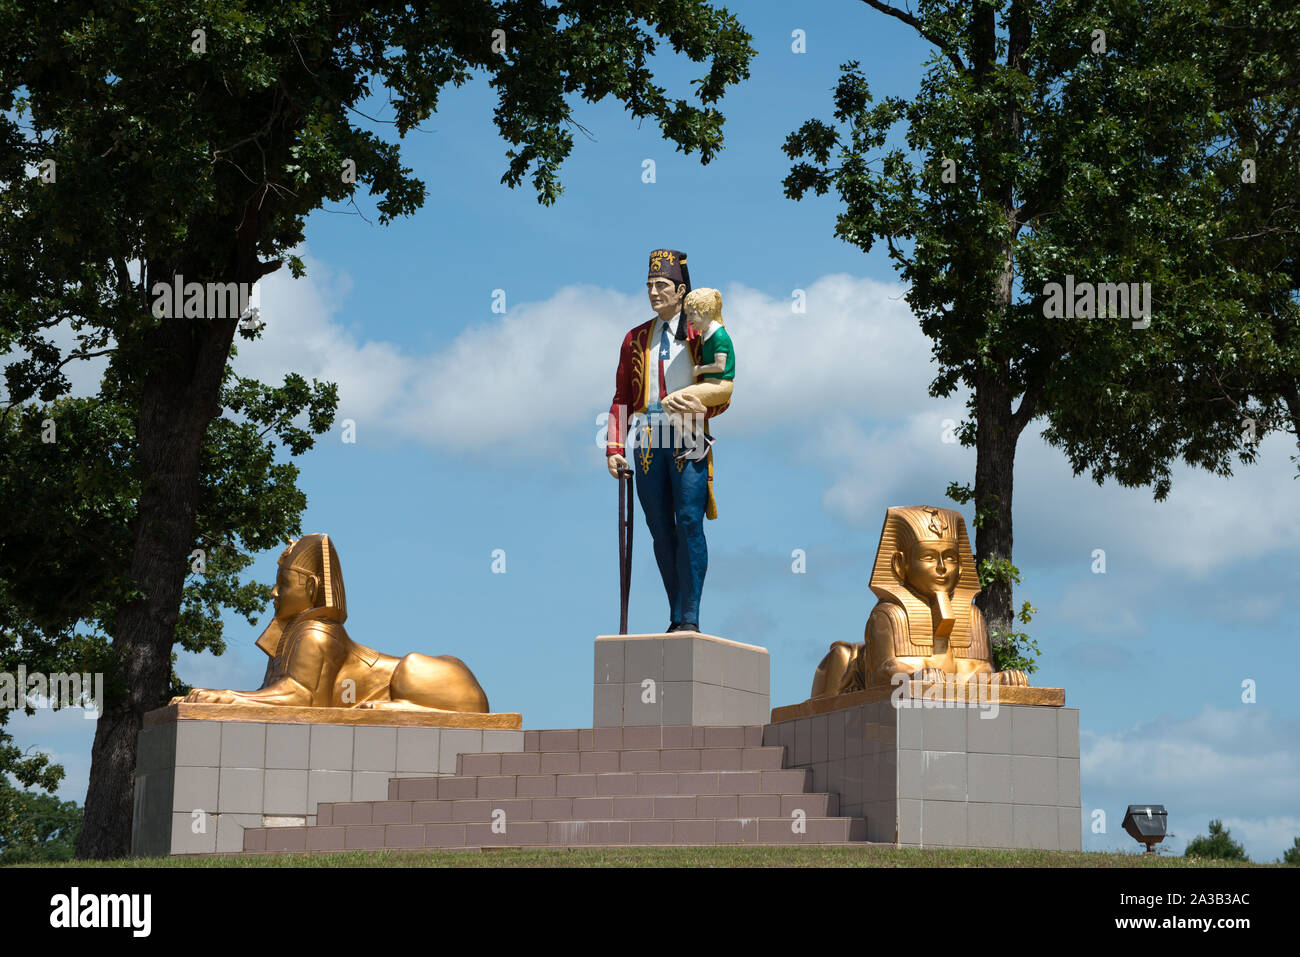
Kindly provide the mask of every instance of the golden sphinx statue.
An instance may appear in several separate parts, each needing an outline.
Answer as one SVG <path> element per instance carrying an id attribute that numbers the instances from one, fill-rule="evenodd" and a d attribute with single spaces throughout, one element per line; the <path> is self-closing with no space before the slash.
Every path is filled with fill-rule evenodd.
<path id="1" fill-rule="evenodd" d="M 452 655 L 435 657 L 414 653 L 398 658 L 378 652 L 352 640 L 343 627 L 347 614 L 343 579 L 336 549 L 327 535 L 311 534 L 289 543 L 280 558 L 276 585 L 272 593 L 275 616 L 256 643 L 271 658 L 261 688 L 255 691 L 195 689 L 179 702 L 460 712 L 488 713 L 488 698 L 468 667 Z"/>
<path id="2" fill-rule="evenodd" d="M 1027 676 L 1021 671 L 993 671 L 987 627 L 973 600 L 980 587 L 963 517 L 955 510 L 924 506 L 888 508 L 869 585 L 879 600 L 867 619 L 863 643 L 834 642 L 815 672 L 811 697 L 819 698 L 893 684 L 895 675 L 904 674 L 918 680 L 966 683 L 976 676 L 993 685 L 1028 686 Z"/>

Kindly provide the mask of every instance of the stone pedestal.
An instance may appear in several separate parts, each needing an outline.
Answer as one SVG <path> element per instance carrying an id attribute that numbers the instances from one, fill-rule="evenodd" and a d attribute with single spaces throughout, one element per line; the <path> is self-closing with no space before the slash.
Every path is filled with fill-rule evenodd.
<path id="1" fill-rule="evenodd" d="M 176 704 L 148 713 L 138 739 L 133 816 L 132 855 L 145 856 L 241 851 L 244 828 L 302 826 L 316 823 L 317 805 L 324 802 L 374 801 L 387 798 L 390 778 L 454 775 L 460 753 L 523 751 L 523 733 L 519 714 L 471 715 L 294 708 L 245 708 L 223 705 Z M 310 717 L 338 719 L 327 723 Z"/>
<path id="2" fill-rule="evenodd" d="M 902 845 L 1081 850 L 1082 835 L 1078 710 L 1059 706 L 1010 703 L 901 700 L 898 707 L 885 694 L 863 692 L 777 709 L 764 732 L 763 745 L 786 747 L 786 767 L 810 769 L 812 790 L 837 794 L 841 815 L 866 818 L 868 841 Z M 1060 689 L 1007 689 L 1022 692 L 1051 693 L 1041 697 L 1064 699 Z"/>
<path id="3" fill-rule="evenodd" d="M 677 632 L 669 634 L 618 635 L 598 636 L 595 642 L 594 727 L 653 726 L 738 726 L 766 724 L 769 716 L 770 659 L 766 649 L 696 632 Z"/>

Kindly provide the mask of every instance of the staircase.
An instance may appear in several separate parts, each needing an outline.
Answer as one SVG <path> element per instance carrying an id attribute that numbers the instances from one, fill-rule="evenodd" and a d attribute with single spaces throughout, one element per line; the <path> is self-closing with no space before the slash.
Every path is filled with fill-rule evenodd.
<path id="1" fill-rule="evenodd" d="M 315 826 L 246 828 L 243 849 L 251 854 L 376 849 L 412 849 L 541 846 L 561 847 L 638 845 L 839 844 L 863 842 L 867 833 L 865 819 L 839 817 L 837 795 L 809 792 L 811 770 L 783 768 L 785 748 L 762 745 L 763 727 L 648 727 L 525 731 L 523 752 L 460 754 L 455 776 L 390 779 L 388 801 L 319 804 Z"/>

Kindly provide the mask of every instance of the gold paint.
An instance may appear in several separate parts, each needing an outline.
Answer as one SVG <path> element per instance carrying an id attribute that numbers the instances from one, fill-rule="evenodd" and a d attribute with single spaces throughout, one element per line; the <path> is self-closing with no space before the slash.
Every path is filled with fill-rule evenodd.
<path id="1" fill-rule="evenodd" d="M 931 685 L 921 681 L 911 681 L 910 694 L 912 707 L 924 707 L 934 703 L 952 701 L 966 702 L 969 707 L 980 707 L 995 700 L 1000 705 L 1062 707 L 1065 703 L 1065 689 L 1034 687 L 996 685 L 988 689 L 986 699 L 982 701 L 974 690 L 954 693 L 954 682 L 937 682 Z M 895 692 L 895 688 L 879 686 L 860 691 L 825 697 L 814 697 L 798 704 L 774 708 L 771 713 L 772 723 L 834 712 L 890 699 Z"/>
<path id="2" fill-rule="evenodd" d="M 327 535 L 312 534 L 291 542 L 281 555 L 273 597 L 275 616 L 256 644 L 271 657 L 262 686 L 255 691 L 195 689 L 184 699 L 185 703 L 321 709 L 360 709 L 374 711 L 422 711 L 483 714 L 490 711 L 487 696 L 468 667 L 453 655 L 435 657 L 413 653 L 400 658 L 387 655 L 353 641 L 342 626 L 347 617 L 345 590 L 337 553 Z"/>
<path id="3" fill-rule="evenodd" d="M 493 729 L 518 729 L 522 727 L 522 718 L 520 713 L 480 713 L 442 712 L 430 710 L 387 710 L 282 706 L 271 708 L 263 705 L 190 703 L 177 696 L 167 706 L 145 713 L 144 728 L 153 727 L 179 720 L 240 721 L 365 726 L 435 727 L 444 728 Z"/>
<path id="4" fill-rule="evenodd" d="M 834 642 L 815 673 L 811 695 L 814 699 L 883 687 L 887 692 L 896 673 L 931 680 L 947 675 L 962 684 L 982 675 L 1002 689 L 1028 686 L 1028 678 L 1021 670 L 993 671 L 986 624 L 973 601 L 980 588 L 963 517 L 953 510 L 925 506 L 888 508 L 870 581 L 871 590 L 879 599 L 867 620 L 863 643 Z"/>

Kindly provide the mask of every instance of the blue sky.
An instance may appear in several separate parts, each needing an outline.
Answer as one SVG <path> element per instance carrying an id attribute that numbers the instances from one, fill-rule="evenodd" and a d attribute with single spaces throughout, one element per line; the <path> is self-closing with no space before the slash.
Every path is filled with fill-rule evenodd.
<path id="1" fill-rule="evenodd" d="M 885 508 L 895 505 L 945 504 L 944 487 L 973 478 L 974 452 L 943 440 L 945 420 L 961 418 L 964 397 L 929 399 L 929 344 L 917 329 L 884 253 L 866 254 L 834 238 L 835 199 L 785 200 L 783 139 L 809 117 L 829 119 L 839 63 L 860 59 L 875 95 L 914 93 L 929 51 L 907 28 L 848 0 L 796 9 L 765 2 L 731 7 L 756 39 L 753 76 L 724 100 L 726 150 L 707 168 L 666 146 L 651 123 L 639 126 L 614 104 L 579 105 L 574 117 L 588 129 L 561 174 L 567 191 L 554 208 L 539 207 L 531 189 L 500 186 L 506 147 L 491 125 L 492 94 L 483 80 L 445 94 L 441 111 L 404 142 L 404 159 L 431 189 L 419 214 L 384 228 L 346 209 L 313 215 L 307 230 L 307 279 L 271 276 L 259 291 L 266 336 L 241 348 L 237 369 L 273 381 L 291 369 L 340 383 L 339 427 L 299 462 L 309 503 L 302 527 L 334 537 L 348 586 L 351 635 L 386 652 L 454 653 L 472 666 L 497 710 L 522 711 L 527 728 L 590 726 L 593 637 L 617 630 L 616 486 L 605 470 L 596 417 L 608 408 L 621 335 L 649 315 L 643 287 L 648 251 L 661 245 L 688 251 L 694 284 L 720 287 L 739 366 L 733 407 L 715 423 L 718 520 L 706 524 L 711 561 L 702 604 L 702 630 L 770 649 L 774 707 L 805 699 L 816 664 L 832 640 L 858 640 L 874 600 L 866 585 Z M 1275 859 L 1300 831 L 1300 709 L 1280 667 L 1297 637 L 1291 601 L 1299 591 L 1295 469 L 1283 438 L 1265 441 L 1259 464 L 1230 480 L 1179 470 L 1169 501 L 1075 477 L 1032 427 L 1021 440 L 1016 477 L 1016 554 L 1043 657 L 1033 683 L 1066 687 L 1068 705 L 1081 709 L 1083 806 L 1107 811 L 1107 833 L 1085 833 L 1085 848 L 1136 848 L 1118 826 L 1127 803 L 1165 803 L 1176 849 L 1220 816 L 1256 859 Z M 47 748 L 69 770 L 62 796 L 83 800 L 94 724 L 74 712 L 10 721 L 19 745 Z M 255 688 L 266 660 L 252 645 L 261 628 L 229 620 L 226 656 L 181 656 L 180 673 L 195 686 Z M 661 631 L 668 614 L 639 513 L 630 631 Z M 660 57 L 661 80 L 680 97 L 701 68 Z M 276 554 L 265 553 L 255 571 L 272 581 Z M 807 53 L 791 52 L 793 30 L 806 30 Z M 807 552 L 806 574 L 791 572 L 793 550 Z M 506 574 L 492 574 L 493 550 L 505 550 Z M 357 442 L 341 442 L 342 420 L 355 421 Z M 1094 549 L 1106 551 L 1106 574 L 1092 572 Z M 793 290 L 807 293 L 806 313 L 791 310 Z M 656 182 L 642 183 L 643 160 L 655 160 Z M 1256 703 L 1241 701 L 1245 680 L 1256 682 Z M 491 311 L 496 289 L 505 290 L 506 313 Z"/>

